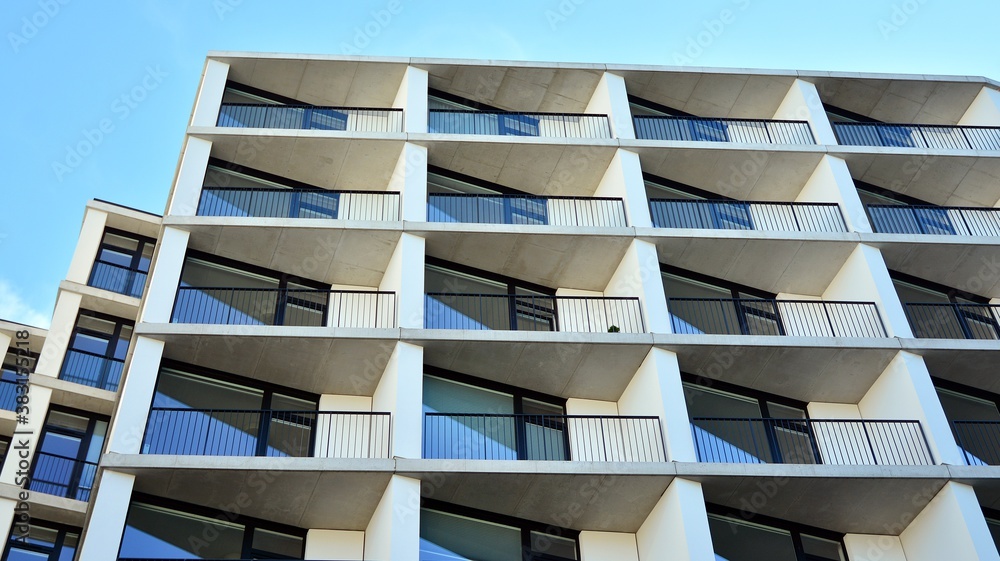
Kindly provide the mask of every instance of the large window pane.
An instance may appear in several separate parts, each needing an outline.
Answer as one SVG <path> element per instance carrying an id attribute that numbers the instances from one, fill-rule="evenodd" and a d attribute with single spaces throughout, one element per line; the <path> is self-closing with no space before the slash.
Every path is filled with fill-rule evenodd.
<path id="1" fill-rule="evenodd" d="M 420 521 L 420 561 L 455 561 L 459 560 L 480 561 L 521 561 L 521 532 L 518 528 L 469 518 L 428 509 L 422 509 Z"/>
<path id="2" fill-rule="evenodd" d="M 244 527 L 240 524 L 225 522 L 213 518 L 203 517 L 140 503 L 133 503 L 129 511 L 119 556 L 124 558 L 173 559 L 238 559 L 242 557 Z"/>
<path id="3" fill-rule="evenodd" d="M 790 533 L 786 531 L 746 522 L 731 518 L 713 515 L 709 515 L 709 522 L 716 558 L 721 561 L 797 561 L 796 553 Z"/>
<path id="4" fill-rule="evenodd" d="M 303 554 L 304 548 L 304 539 L 300 537 L 258 528 L 254 530 L 252 542 L 252 547 L 255 554 L 267 554 L 278 556 L 286 557 L 290 559 L 300 559 Z"/>
<path id="5" fill-rule="evenodd" d="M 517 459 L 517 444 L 513 396 L 431 376 L 425 376 L 423 391 L 423 409 L 425 413 L 450 413 L 454 415 L 425 417 L 425 458 L 438 458 Z"/>

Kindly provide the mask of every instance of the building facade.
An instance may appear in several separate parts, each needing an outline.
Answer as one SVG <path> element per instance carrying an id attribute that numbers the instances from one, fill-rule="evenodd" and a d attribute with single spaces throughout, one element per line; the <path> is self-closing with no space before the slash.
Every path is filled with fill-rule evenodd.
<path id="1" fill-rule="evenodd" d="M 1000 381 L 1000 83 L 977 78 L 212 52 L 207 59 L 165 212 L 159 217 L 97 200 L 88 204 L 73 261 L 60 288 L 50 331 L 0 324 L 0 342 L 9 346 L 0 393 L 0 431 L 9 442 L 0 476 L 0 527 L 9 528 L 3 559 L 196 559 L 712 561 L 1000 560 Z"/>

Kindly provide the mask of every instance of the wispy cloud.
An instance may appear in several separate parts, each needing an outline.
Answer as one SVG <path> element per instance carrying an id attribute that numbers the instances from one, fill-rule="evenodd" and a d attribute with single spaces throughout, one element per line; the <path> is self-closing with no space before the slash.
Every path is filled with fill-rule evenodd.
<path id="1" fill-rule="evenodd" d="M 50 323 L 50 318 L 48 314 L 44 314 L 35 309 L 25 301 L 23 297 L 4 279 L 0 279 L 0 319 L 22 323 L 47 329 Z"/>

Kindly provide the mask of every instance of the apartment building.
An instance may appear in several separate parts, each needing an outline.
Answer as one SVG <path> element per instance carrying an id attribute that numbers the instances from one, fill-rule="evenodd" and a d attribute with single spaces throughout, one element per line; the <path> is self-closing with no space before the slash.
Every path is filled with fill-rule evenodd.
<path id="1" fill-rule="evenodd" d="M 0 398 L 0 430 L 10 443 L 0 476 L 0 527 L 10 527 L 3 559 L 215 559 L 643 561 L 1000 560 L 993 536 L 1000 532 L 1000 223 L 1000 83 L 983 78 L 218 52 L 208 56 L 163 217 L 95 200 L 88 204 L 74 258 L 60 289 L 49 333 L 4 323 L 0 343 L 10 338 Z M 18 417 L 18 368 L 29 368 L 30 411 Z"/>

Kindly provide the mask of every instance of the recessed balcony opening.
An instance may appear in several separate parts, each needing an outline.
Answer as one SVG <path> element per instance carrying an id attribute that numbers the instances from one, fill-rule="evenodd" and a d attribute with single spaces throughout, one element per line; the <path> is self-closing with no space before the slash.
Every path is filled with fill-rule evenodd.
<path id="1" fill-rule="evenodd" d="M 751 520 L 741 512 L 709 504 L 709 526 L 716 559 L 728 561 L 752 561 L 763 558 L 778 561 L 846 561 L 847 557 L 843 543 L 843 535 L 818 528 L 813 528 L 756 514 Z"/>
<path id="2" fill-rule="evenodd" d="M 963 458 L 967 465 L 977 466 L 990 465 L 1000 465 L 1000 395 L 979 388 L 941 379 L 935 378 L 934 383 L 937 394 Z"/>
<path id="3" fill-rule="evenodd" d="M 90 500 L 95 481 L 98 463 L 108 428 L 108 419 L 84 412 L 53 407 L 49 412 L 31 468 L 29 490 L 84 502 Z"/>
<path id="4" fill-rule="evenodd" d="M 862 146 L 929 149 L 938 150 L 962 150 L 995 151 L 1000 150 L 1000 127 L 990 126 L 977 126 L 965 124 L 916 124 L 908 122 L 885 122 L 829 104 L 824 104 L 839 145 L 849 146 Z"/>
<path id="5" fill-rule="evenodd" d="M 81 529 L 79 528 L 32 518 L 31 523 L 27 525 L 17 522 L 12 526 L 9 538 L 3 553 L 3 559 L 13 561 L 59 561 L 73 559 L 79 544 Z"/>
<path id="6" fill-rule="evenodd" d="M 142 297 L 155 247 L 155 240 L 129 232 L 109 228 L 105 231 L 87 283 L 89 286 L 136 298 Z"/>
<path id="7" fill-rule="evenodd" d="M 919 199 L 862 182 L 856 181 L 859 195 L 866 208 L 873 230 L 877 233 L 959 236 L 1000 237 L 1000 209 L 996 208 L 971 206 L 938 206 Z"/>
<path id="8" fill-rule="evenodd" d="M 992 304 L 989 298 L 894 271 L 890 271 L 897 294 L 903 306 L 914 336 L 919 338 L 995 340 L 1000 338 L 1000 304 Z"/>
<path id="9" fill-rule="evenodd" d="M 113 392 L 118 390 L 135 323 L 128 320 L 87 310 L 80 310 L 59 374 L 59 379 Z"/>

